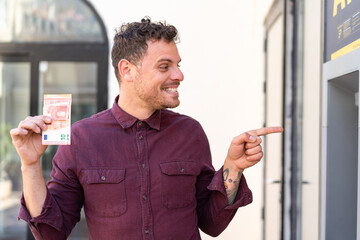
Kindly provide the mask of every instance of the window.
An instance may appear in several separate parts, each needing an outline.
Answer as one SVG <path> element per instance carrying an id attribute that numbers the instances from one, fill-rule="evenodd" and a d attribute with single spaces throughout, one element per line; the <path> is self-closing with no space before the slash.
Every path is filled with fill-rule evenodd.
<path id="1" fill-rule="evenodd" d="M 83 1 L 77 0 L 52 0 L 48 1 L 36 0 L 0 0 L 0 41 L 5 42 L 67 42 L 71 41 L 80 42 L 103 42 L 104 38 L 101 30 L 101 26 L 92 11 Z"/>

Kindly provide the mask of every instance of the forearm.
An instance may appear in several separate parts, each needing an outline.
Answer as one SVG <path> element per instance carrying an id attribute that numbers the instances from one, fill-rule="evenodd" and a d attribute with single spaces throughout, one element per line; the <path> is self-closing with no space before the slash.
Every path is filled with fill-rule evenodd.
<path id="1" fill-rule="evenodd" d="M 23 181 L 23 189 L 24 197 L 26 204 L 26 206 L 31 216 L 31 217 L 35 217 L 41 214 L 41 213 L 46 196 L 46 192 L 47 192 L 40 164 L 40 161 L 39 161 L 32 165 L 23 164 L 21 168 Z"/>
<path id="2" fill-rule="evenodd" d="M 229 205 L 231 205 L 234 201 L 236 197 L 238 190 L 243 170 L 238 168 L 233 164 L 229 161 L 225 161 L 223 168 L 223 180 L 226 191 L 227 196 Z"/>

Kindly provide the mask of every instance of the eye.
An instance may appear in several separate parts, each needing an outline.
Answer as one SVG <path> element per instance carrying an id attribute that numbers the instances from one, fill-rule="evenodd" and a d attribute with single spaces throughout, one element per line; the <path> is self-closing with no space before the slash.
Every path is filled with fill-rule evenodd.
<path id="1" fill-rule="evenodd" d="M 168 65 L 160 65 L 159 67 L 161 71 L 167 71 L 169 67 Z"/>

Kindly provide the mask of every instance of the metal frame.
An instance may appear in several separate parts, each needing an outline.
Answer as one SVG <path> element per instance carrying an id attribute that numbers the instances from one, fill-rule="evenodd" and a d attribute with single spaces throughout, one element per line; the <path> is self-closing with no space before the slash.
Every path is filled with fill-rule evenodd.
<path id="1" fill-rule="evenodd" d="M 287 28 L 286 21 L 286 4 L 287 0 L 275 0 L 270 8 L 264 21 L 264 25 L 266 30 L 265 49 L 265 54 L 267 51 L 267 37 L 268 31 L 272 26 L 278 18 L 279 16 L 283 15 L 283 32 L 284 30 L 283 41 L 285 45 L 287 40 L 286 37 Z M 282 159 L 281 181 L 278 183 L 281 184 L 281 206 L 281 226 L 280 233 L 281 239 L 284 239 L 285 224 L 285 207 L 284 203 L 285 197 L 285 178 L 284 180 L 285 174 L 285 149 L 283 146 L 282 150 Z M 285 108 L 285 86 L 286 70 L 285 72 L 286 64 L 286 60 L 287 56 L 286 54 L 286 50 L 284 47 L 283 58 L 283 77 L 282 75 L 283 81 L 283 114 L 282 121 L 284 126 L 285 120 L 285 114 L 284 116 Z M 265 185 L 264 183 L 264 193 L 263 200 L 265 205 L 266 196 Z M 265 237 L 265 227 L 266 223 L 264 221 L 263 228 L 263 240 Z M 264 90 L 266 96 L 266 90 L 267 78 L 265 74 L 265 81 Z M 284 146 L 285 140 L 285 133 L 282 136 L 282 142 Z M 265 59 L 265 72 L 266 74 L 267 63 Z M 264 181 L 265 179 L 266 165 L 264 168 Z M 265 139 L 265 150 L 266 148 L 266 137 Z M 265 110 L 264 116 L 266 116 L 266 108 Z M 264 157 L 266 159 L 266 152 Z M 265 210 L 263 210 L 263 211 L 265 215 Z M 265 219 L 265 216 L 262 217 Z"/>
<path id="2" fill-rule="evenodd" d="M 283 59 L 283 125 L 286 130 L 283 135 L 282 164 L 282 172 L 281 189 L 282 193 L 281 232 L 281 239 L 301 239 L 301 232 L 302 184 L 307 183 L 302 181 L 302 151 L 301 146 L 302 130 L 299 126 L 298 120 L 302 113 L 301 105 L 302 93 L 302 77 L 298 69 L 303 60 L 300 55 L 303 42 L 298 39 L 303 33 L 298 31 L 299 24 L 302 24 L 302 17 L 299 13 L 304 3 L 303 1 L 287 0 L 277 0 L 272 5 L 264 23 L 266 29 L 269 29 L 280 13 L 284 16 L 283 28 L 284 30 L 283 40 L 284 44 Z"/>
<path id="3" fill-rule="evenodd" d="M 318 239 L 321 240 L 325 237 L 325 228 L 323 228 L 323 224 L 324 220 L 322 215 L 323 209 L 326 209 L 326 206 L 323 206 L 323 196 L 323 192 L 324 188 L 322 187 L 327 185 L 323 185 L 323 177 L 326 177 L 326 171 L 324 175 L 322 168 L 324 155 L 323 154 L 323 146 L 325 138 L 324 139 L 323 134 L 322 123 L 325 116 L 323 112 L 324 111 L 323 104 L 325 104 L 323 100 L 324 98 L 323 85 L 322 87 L 324 73 L 323 75 L 323 64 L 325 56 L 325 49 L 324 45 L 325 39 L 325 0 L 321 0 L 321 21 L 320 25 L 321 29 L 321 42 L 320 47 L 321 45 L 320 53 L 321 51 L 320 58 L 321 56 L 320 68 L 321 66 L 320 75 L 320 82 L 321 80 L 320 87 L 320 111 L 321 115 L 319 125 L 320 123 L 320 135 L 319 133 L 320 139 L 320 156 L 319 167 L 320 171 L 319 176 L 319 183 L 320 193 L 319 202 L 320 210 L 318 222 L 319 229 L 318 234 Z"/>

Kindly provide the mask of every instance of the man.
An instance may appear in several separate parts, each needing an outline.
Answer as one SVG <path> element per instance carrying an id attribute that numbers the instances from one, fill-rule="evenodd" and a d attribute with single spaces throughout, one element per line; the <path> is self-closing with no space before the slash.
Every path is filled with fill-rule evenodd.
<path id="1" fill-rule="evenodd" d="M 119 82 L 119 95 L 116 99 L 112 108 L 75 123 L 72 127 L 71 146 L 60 146 L 53 160 L 53 168 L 50 182 L 45 186 L 39 159 L 47 147 L 41 144 L 41 131 L 45 130 L 52 119 L 44 116 L 27 117 L 17 128 L 10 130 L 14 145 L 21 159 L 24 191 L 19 217 L 28 222 L 36 239 L 66 239 L 80 218 L 80 209 L 84 206 L 90 239 L 166 239 L 192 240 L 200 239 L 199 229 L 212 236 L 217 236 L 226 228 L 238 208 L 252 202 L 252 196 L 241 173 L 247 168 L 257 163 L 263 156 L 260 135 L 282 131 L 281 127 L 265 128 L 244 133 L 234 138 L 231 143 L 223 167 L 215 173 L 212 166 L 209 145 L 205 134 L 199 123 L 192 118 L 166 110 L 180 105 L 178 88 L 184 77 L 179 67 L 180 57 L 176 46 L 177 32 L 175 27 L 161 23 L 153 23 L 148 18 L 141 21 L 123 25 L 115 36 L 112 57 L 114 69 Z"/>

